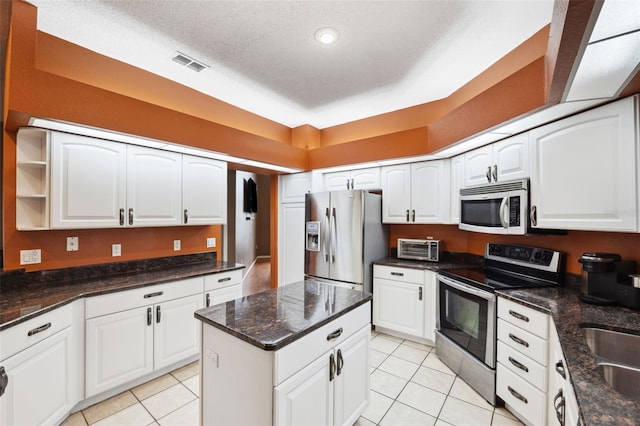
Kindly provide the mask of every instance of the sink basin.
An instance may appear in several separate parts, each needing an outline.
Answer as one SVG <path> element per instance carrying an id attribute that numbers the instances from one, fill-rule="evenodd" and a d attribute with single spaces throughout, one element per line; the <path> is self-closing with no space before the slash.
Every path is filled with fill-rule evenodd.
<path id="1" fill-rule="evenodd" d="M 602 371 L 605 379 L 608 384 L 622 394 L 636 401 L 640 401 L 640 369 L 625 366 L 618 364 L 604 362 L 598 363 Z"/>
<path id="2" fill-rule="evenodd" d="M 640 401 L 640 336 L 596 328 L 583 328 L 584 333 L 587 344 L 594 355 L 607 383 L 619 392 L 632 399 Z"/>
<path id="3" fill-rule="evenodd" d="M 595 328 L 584 328 L 585 339 L 591 351 L 599 358 L 615 363 L 619 363 L 638 368 L 640 369 L 640 336 L 613 331 Z"/>

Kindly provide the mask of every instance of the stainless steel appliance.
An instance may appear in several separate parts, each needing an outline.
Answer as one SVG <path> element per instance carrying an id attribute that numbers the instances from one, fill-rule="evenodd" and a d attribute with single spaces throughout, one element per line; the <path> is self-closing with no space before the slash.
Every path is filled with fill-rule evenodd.
<path id="1" fill-rule="evenodd" d="M 582 265 L 583 276 L 580 299 L 587 303 L 602 305 L 618 304 L 633 309 L 640 310 L 640 288 L 636 288 L 632 279 L 636 271 L 636 261 L 622 260 L 620 254 L 610 253 L 590 253 L 583 254 L 579 261 Z"/>
<path id="2" fill-rule="evenodd" d="M 372 292 L 372 261 L 388 255 L 388 227 L 382 224 L 382 200 L 380 195 L 361 190 L 340 191 L 305 194 L 306 239 L 305 256 L 305 277 Z"/>
<path id="3" fill-rule="evenodd" d="M 522 288 L 558 286 L 564 281 L 564 253 L 551 250 L 526 246 L 490 243 L 486 245 L 485 257 L 485 267 L 463 268 L 440 270 L 438 274 L 437 290 L 438 294 L 436 344 L 436 353 L 440 359 L 488 401 L 496 406 L 495 384 L 497 315 L 495 291 Z"/>
<path id="4" fill-rule="evenodd" d="M 529 201 L 529 179 L 464 188 L 460 190 L 460 217 L 459 228 L 464 230 L 497 234 L 512 234 L 523 235 L 530 232 Z M 535 212 L 531 212 L 531 216 L 535 219 Z"/>
<path id="5" fill-rule="evenodd" d="M 439 261 L 441 248 L 441 241 L 428 239 L 424 240 L 418 239 L 403 239 L 401 238 L 397 240 L 397 258 L 419 260 L 437 262 Z"/>

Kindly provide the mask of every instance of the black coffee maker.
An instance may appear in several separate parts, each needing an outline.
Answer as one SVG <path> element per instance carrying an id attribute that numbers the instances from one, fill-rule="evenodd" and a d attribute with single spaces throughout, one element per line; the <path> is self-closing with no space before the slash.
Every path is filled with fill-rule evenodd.
<path id="1" fill-rule="evenodd" d="M 612 253 L 584 253 L 579 261 L 582 265 L 583 276 L 580 299 L 587 303 L 602 305 L 616 304 L 634 309 L 640 310 L 640 288 L 633 287 L 631 275 L 636 273 L 636 262 L 622 260 L 620 255 Z"/>

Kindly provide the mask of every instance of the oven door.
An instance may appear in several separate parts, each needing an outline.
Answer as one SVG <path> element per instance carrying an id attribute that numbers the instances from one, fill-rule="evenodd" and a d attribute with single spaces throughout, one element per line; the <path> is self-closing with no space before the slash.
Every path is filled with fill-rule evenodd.
<path id="1" fill-rule="evenodd" d="M 466 351 L 474 356 L 491 368 L 495 368 L 496 328 L 496 297 L 494 293 L 484 291 L 444 276 L 438 275 L 438 296 L 437 327 L 439 331 Z"/>

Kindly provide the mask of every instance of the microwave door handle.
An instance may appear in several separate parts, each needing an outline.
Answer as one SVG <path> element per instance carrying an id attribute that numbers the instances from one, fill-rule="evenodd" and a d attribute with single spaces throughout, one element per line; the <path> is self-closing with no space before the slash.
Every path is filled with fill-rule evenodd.
<path id="1" fill-rule="evenodd" d="M 438 275 L 438 280 L 454 288 L 479 297 L 486 300 L 490 301 L 494 300 L 495 296 L 493 293 L 489 293 L 455 281 L 441 275 Z"/>
<path id="2" fill-rule="evenodd" d="M 499 210 L 499 216 L 500 222 L 503 228 L 507 229 L 509 225 L 508 220 L 505 220 L 505 210 L 508 206 L 509 202 L 509 197 L 505 196 L 502 201 Z"/>

